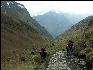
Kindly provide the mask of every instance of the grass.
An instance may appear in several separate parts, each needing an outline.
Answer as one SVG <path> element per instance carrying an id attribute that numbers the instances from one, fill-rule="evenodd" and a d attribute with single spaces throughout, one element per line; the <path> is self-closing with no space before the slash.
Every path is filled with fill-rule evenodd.
<path id="1" fill-rule="evenodd" d="M 42 35 L 36 31 L 31 27 L 30 29 L 32 30 L 30 31 L 25 28 L 22 28 L 22 26 L 18 26 L 21 24 L 22 25 L 26 22 L 24 22 L 17 20 L 14 18 L 9 17 L 8 15 L 6 16 L 2 14 L 1 20 L 2 18 L 1 25 L 1 69 L 4 70 L 35 70 L 39 69 L 39 66 L 41 61 L 39 53 L 36 53 L 43 47 L 47 48 L 46 49 L 50 47 L 49 45 L 50 43 L 50 39 L 47 37 L 43 35 Z M 34 53 L 34 54 L 32 53 L 33 51 Z M 28 27 L 27 25 L 26 27 Z"/>
<path id="2" fill-rule="evenodd" d="M 66 32 L 61 36 L 61 34 L 59 37 L 52 41 L 50 40 L 46 37 L 37 33 L 37 32 L 32 29 L 32 31 L 31 32 L 27 32 L 26 30 L 26 33 L 23 29 L 23 31 L 19 29 L 20 30 L 17 30 L 10 25 L 6 22 L 4 21 L 6 23 L 8 24 L 5 24 L 3 24 L 3 21 L 2 19 L 1 30 L 1 53 L 2 51 L 1 56 L 1 69 L 4 70 L 40 70 L 40 64 L 42 61 L 38 52 L 42 47 L 45 47 L 47 49 L 48 53 L 46 60 L 44 63 L 45 63 L 45 67 L 49 66 L 48 65 L 48 63 L 50 59 L 53 54 L 59 51 L 65 51 L 66 49 L 67 48 L 63 45 L 66 44 L 68 40 L 73 40 L 75 42 L 73 48 L 74 51 L 73 52 L 76 56 L 80 57 L 85 56 L 85 60 L 86 59 L 88 64 L 91 65 L 93 65 L 93 63 L 90 62 L 93 62 L 93 25 L 89 26 L 84 27 L 86 28 L 81 28 L 77 30 L 74 30 L 73 28 Z M 15 22 L 18 23 L 19 23 L 19 21 Z"/>
<path id="3" fill-rule="evenodd" d="M 80 22 L 72 27 L 71 29 L 67 31 L 63 34 L 59 36 L 59 37 L 55 40 L 59 42 L 55 42 L 60 44 L 57 45 L 59 45 L 59 49 L 60 47 L 63 43 L 65 43 L 69 40 L 70 40 L 74 41 L 73 50 L 73 54 L 78 57 L 80 58 L 84 57 L 83 58 L 87 60 L 85 61 L 89 64 L 88 65 L 87 67 L 91 69 L 89 70 L 92 70 L 93 66 L 93 63 L 90 62 L 93 62 L 92 58 L 93 56 L 92 51 L 93 53 L 93 17 L 89 17 L 85 19 Z M 62 40 L 64 41 L 60 42 L 62 38 Z M 79 26 L 80 24 L 80 28 Z"/>

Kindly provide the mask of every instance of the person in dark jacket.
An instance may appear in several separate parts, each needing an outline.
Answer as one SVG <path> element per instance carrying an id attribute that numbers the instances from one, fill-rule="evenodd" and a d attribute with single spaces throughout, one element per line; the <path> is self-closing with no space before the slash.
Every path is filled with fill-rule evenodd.
<path id="1" fill-rule="evenodd" d="M 67 56 L 69 53 L 70 55 L 72 51 L 72 47 L 74 42 L 73 43 L 70 39 L 66 45 L 65 43 L 67 51 Z"/>
<path id="2" fill-rule="evenodd" d="M 45 59 L 47 54 L 47 50 L 45 48 L 41 48 L 40 51 L 41 58 Z"/>

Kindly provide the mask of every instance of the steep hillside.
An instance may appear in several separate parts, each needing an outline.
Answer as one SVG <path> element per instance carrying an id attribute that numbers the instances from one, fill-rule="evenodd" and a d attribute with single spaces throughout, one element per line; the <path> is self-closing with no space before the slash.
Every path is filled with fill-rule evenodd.
<path id="1" fill-rule="evenodd" d="M 1 12 L 3 12 L 8 14 L 14 17 L 16 17 L 21 20 L 23 20 L 23 21 L 27 23 L 25 24 L 28 24 L 32 27 L 38 31 L 38 33 L 43 34 L 41 35 L 46 35 L 48 37 L 52 39 L 52 37 L 46 29 L 39 24 L 36 20 L 32 18 L 27 10 L 24 6 L 24 5 L 21 4 L 14 1 L 1 1 Z"/>
<path id="2" fill-rule="evenodd" d="M 31 17 L 29 16 L 29 12 L 28 14 L 25 8 L 24 9 L 24 10 L 17 6 L 21 4 L 19 4 L 13 1 L 1 1 L 1 69 L 4 70 L 34 70 L 38 69 L 41 70 L 39 66 L 41 62 L 41 59 L 39 53 L 38 53 L 39 51 L 42 47 L 49 48 L 50 40 L 52 37 L 45 29 L 44 27 L 40 26 L 40 24 Z M 25 11 L 26 13 L 26 14 L 24 13 Z M 17 14 L 18 13 L 20 14 Z M 28 20 L 30 21 L 27 21 Z"/>
<path id="3" fill-rule="evenodd" d="M 17 70 L 18 70 L 18 68 L 20 68 L 20 70 L 21 70 L 21 67 L 20 66 L 23 64 L 24 67 L 26 62 L 26 65 L 28 65 L 31 59 L 31 63 L 30 63 L 31 65 L 32 61 L 37 55 L 36 53 L 40 50 L 41 47 L 45 47 L 48 48 L 49 42 L 50 41 L 49 38 L 38 33 L 34 28 L 27 24 L 23 21 L 14 17 L 7 15 L 9 14 L 1 13 L 1 64 L 2 70 L 7 70 L 5 69 L 13 70 L 15 68 Z M 26 69 L 30 69 L 28 68 L 23 68 Z M 35 63 L 34 66 L 36 65 Z M 34 68 L 29 68 L 32 69 Z M 40 57 L 39 55 L 38 57 Z M 36 55 L 33 55 L 34 54 Z"/>
<path id="4" fill-rule="evenodd" d="M 65 30 L 69 29 L 71 26 L 75 24 L 81 20 L 86 16 L 82 15 L 75 14 L 65 13 L 58 13 L 51 11 L 48 12 L 42 15 L 35 16 L 32 18 L 34 18 L 43 26 L 48 30 L 46 31 L 49 31 L 54 38 L 61 34 L 65 32 Z"/>
<path id="5" fill-rule="evenodd" d="M 73 52 L 74 55 L 80 58 L 82 58 L 86 60 L 87 64 L 88 70 L 92 70 L 93 68 L 93 16 L 88 16 L 90 17 L 87 17 L 75 25 L 72 26 L 71 29 L 67 30 L 64 34 L 60 35 L 54 42 L 55 45 L 60 45 L 56 47 L 58 48 L 59 47 L 60 48 L 64 46 L 65 48 L 64 44 L 66 44 L 68 40 L 70 40 L 74 41 Z"/>

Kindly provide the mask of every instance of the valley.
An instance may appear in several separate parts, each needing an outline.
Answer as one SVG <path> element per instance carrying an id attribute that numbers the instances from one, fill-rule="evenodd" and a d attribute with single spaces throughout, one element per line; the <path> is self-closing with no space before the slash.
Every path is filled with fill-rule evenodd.
<path id="1" fill-rule="evenodd" d="M 1 69 L 4 70 L 58 70 L 74 70 L 74 68 L 77 68 L 77 70 L 93 70 L 93 16 L 88 16 L 80 20 L 81 18 L 77 21 L 74 21 L 78 23 L 72 23 L 72 20 L 66 19 L 70 17 L 64 16 L 60 16 L 60 15 L 55 17 L 54 16 L 53 14 L 52 15 L 47 13 L 46 17 L 50 17 L 48 16 L 54 17 L 54 18 L 53 19 L 47 18 L 46 21 L 42 22 L 42 24 L 34 18 L 30 16 L 29 12 L 27 10 L 24 5 L 21 4 L 14 1 L 1 1 Z M 72 49 L 72 54 L 69 58 L 69 56 L 66 56 L 66 46 L 63 44 L 67 44 L 68 40 L 72 40 L 74 43 Z M 46 48 L 48 53 L 46 59 L 44 60 L 41 59 L 40 54 L 39 52 L 41 48 Z M 50 28 L 59 33 L 52 32 L 57 35 L 52 35 L 45 26 L 41 25 L 43 24 L 49 27 L 50 25 Z M 59 19 L 56 21 L 60 22 L 60 24 L 54 25 L 54 22 L 51 21 L 54 20 L 57 18 Z M 85 62 L 84 67 L 83 67 L 79 65 L 81 60 L 81 65 L 84 61 Z M 61 26 L 61 22 L 65 22 L 63 23 L 67 25 L 62 26 L 64 25 L 62 24 Z M 39 20 L 45 20 L 45 18 L 44 17 Z M 59 30 L 63 30 L 63 32 L 61 31 L 56 31 L 57 29 Z M 57 27 L 56 29 L 54 28 Z M 72 61 L 72 66 L 71 64 Z M 60 63 L 62 64 L 57 64 Z M 54 14 L 56 14 L 55 12 Z M 60 25 L 60 29 L 59 27 Z M 67 21 L 64 21 L 65 20 Z M 51 25 L 50 23 L 51 22 Z"/>

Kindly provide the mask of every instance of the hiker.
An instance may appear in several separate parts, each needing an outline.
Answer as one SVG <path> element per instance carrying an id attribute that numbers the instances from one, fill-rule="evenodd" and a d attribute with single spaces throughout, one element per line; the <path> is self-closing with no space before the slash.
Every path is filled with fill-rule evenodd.
<path id="1" fill-rule="evenodd" d="M 72 49 L 72 47 L 74 42 L 70 40 L 69 39 L 70 45 L 70 52 L 74 51 Z"/>
<path id="2" fill-rule="evenodd" d="M 70 55 L 72 51 L 72 47 L 74 42 L 73 43 L 70 39 L 66 45 L 65 43 L 67 51 L 67 56 L 69 53 Z"/>
<path id="3" fill-rule="evenodd" d="M 47 52 L 45 48 L 41 48 L 40 51 L 41 58 L 45 59 L 47 54 Z"/>

